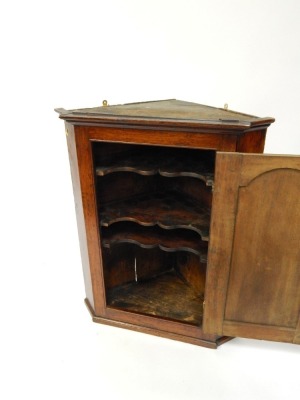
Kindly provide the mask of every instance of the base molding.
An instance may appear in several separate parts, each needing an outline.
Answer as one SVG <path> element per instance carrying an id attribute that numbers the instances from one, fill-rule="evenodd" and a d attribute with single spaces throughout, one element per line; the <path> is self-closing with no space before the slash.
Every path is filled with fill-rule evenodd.
<path id="1" fill-rule="evenodd" d="M 208 348 L 212 349 L 216 349 L 220 345 L 234 338 L 226 336 L 219 337 L 214 341 L 205 340 L 200 338 L 191 337 L 186 335 L 182 335 L 158 329 L 137 325 L 131 323 L 120 321 L 94 315 L 94 311 L 89 302 L 87 298 L 84 301 L 89 311 L 93 321 L 94 322 L 112 326 L 120 328 L 127 329 L 139 332 L 179 341 Z"/>

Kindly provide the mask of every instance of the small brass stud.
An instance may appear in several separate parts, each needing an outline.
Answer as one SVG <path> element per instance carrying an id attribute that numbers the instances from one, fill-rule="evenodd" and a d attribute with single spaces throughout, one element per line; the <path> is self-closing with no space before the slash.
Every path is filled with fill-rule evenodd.
<path id="1" fill-rule="evenodd" d="M 108 104 L 107 100 L 103 100 L 102 105 L 103 106 L 108 106 Z"/>

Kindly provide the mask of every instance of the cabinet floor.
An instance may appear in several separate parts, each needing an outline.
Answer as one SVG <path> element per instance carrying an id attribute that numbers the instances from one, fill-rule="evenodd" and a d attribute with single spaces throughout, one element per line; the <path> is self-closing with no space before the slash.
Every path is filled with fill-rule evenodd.
<path id="1" fill-rule="evenodd" d="M 114 288 L 109 290 L 107 298 L 109 306 L 149 315 L 153 315 L 192 324 L 198 326 L 202 324 L 203 310 L 203 293 L 197 294 L 175 271 L 171 271 L 164 274 L 145 281 L 131 283 Z"/>

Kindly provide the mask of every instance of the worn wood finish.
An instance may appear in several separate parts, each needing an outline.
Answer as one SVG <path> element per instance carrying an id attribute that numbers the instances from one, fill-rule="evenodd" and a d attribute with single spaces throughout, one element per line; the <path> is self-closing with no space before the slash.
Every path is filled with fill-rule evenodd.
<path id="1" fill-rule="evenodd" d="M 89 127 L 90 140 L 98 141 L 135 144 L 144 145 L 152 145 L 188 148 L 209 149 L 213 150 L 232 151 L 236 151 L 237 136 L 230 134 L 220 134 L 204 132 L 200 132 L 196 134 L 184 131 L 178 131 L 169 129 L 165 131 L 161 130 L 139 129 L 132 130 L 132 127 L 104 127 L 93 126 Z"/>
<path id="2" fill-rule="evenodd" d="M 263 153 L 264 149 L 266 133 L 266 129 L 260 129 L 262 130 L 258 130 L 246 132 L 242 135 L 238 137 L 236 151 L 238 152 L 251 153 Z"/>
<path id="3" fill-rule="evenodd" d="M 223 180 L 219 186 L 216 176 L 216 194 L 213 206 L 213 217 L 214 221 L 222 215 L 223 223 L 211 226 L 211 242 L 206 291 L 209 292 L 207 313 L 204 328 L 209 332 L 213 332 L 273 340 L 293 342 L 296 329 L 299 322 L 300 298 L 300 271 L 299 267 L 300 251 L 300 157 L 269 156 L 232 154 L 224 153 L 217 156 L 217 174 L 222 174 Z M 233 171 L 233 162 L 241 164 L 239 168 Z M 230 237 L 231 241 L 224 243 L 224 237 Z M 211 303 L 216 300 L 217 307 Z M 223 198 L 222 205 L 218 202 Z M 214 318 L 210 319 L 214 311 Z M 228 212 L 232 212 L 224 218 Z M 217 271 L 216 266 L 221 267 Z"/>
<path id="4" fill-rule="evenodd" d="M 189 323 L 170 319 L 166 318 L 161 318 L 153 315 L 149 315 L 118 309 L 120 308 L 109 307 L 108 305 L 106 312 L 107 318 L 111 318 L 113 320 L 132 324 L 141 326 L 140 327 L 142 331 L 144 327 L 160 330 L 166 332 L 178 334 L 183 336 L 192 337 L 196 339 L 201 339 L 215 342 L 221 338 L 220 336 L 212 334 L 205 334 L 203 331 L 201 326 L 197 326 Z"/>
<path id="5" fill-rule="evenodd" d="M 145 177 L 137 174 L 123 172 L 111 174 L 102 177 L 96 176 L 96 182 L 97 202 L 99 206 L 104 207 L 115 202 L 119 203 L 135 197 L 138 197 L 148 195 L 157 191 L 158 185 L 158 176 L 148 176 L 145 181 Z"/>
<path id="6" fill-rule="evenodd" d="M 66 119 L 74 123 L 97 124 L 103 124 L 107 123 L 114 124 L 129 124 L 141 126 L 163 127 L 174 126 L 183 129 L 194 129 L 199 127 L 203 127 L 208 130 L 217 129 L 219 133 L 234 132 L 240 133 L 248 129 L 252 129 L 269 126 L 274 121 L 273 117 L 261 118 L 254 116 L 229 110 L 222 109 L 184 101 L 170 99 L 170 100 L 135 103 L 86 109 L 72 110 L 57 109 L 61 118 Z"/>
<path id="7" fill-rule="evenodd" d="M 268 325 L 264 324 L 252 324 L 241 322 L 230 321 L 224 320 L 223 330 L 224 334 L 229 331 L 231 336 L 237 336 L 239 337 L 261 339 L 272 341 L 284 342 L 289 343 L 293 343 L 293 339 L 295 334 L 295 330 L 287 327 L 273 326 Z"/>
<path id="8" fill-rule="evenodd" d="M 114 287 L 123 285 L 128 283 L 152 278 L 166 272 L 174 269 L 175 260 L 174 262 L 175 254 L 164 252 L 159 249 L 148 249 L 138 248 L 136 245 L 120 244 L 116 250 L 118 251 L 110 251 L 110 249 L 104 248 L 103 251 L 103 258 L 104 278 L 106 290 Z"/>
<path id="9" fill-rule="evenodd" d="M 174 178 L 175 177 L 189 177 L 202 180 L 208 186 L 213 186 L 213 180 L 214 166 L 212 161 L 212 157 L 207 157 L 207 154 L 189 150 L 190 151 L 182 150 L 179 153 L 177 149 L 153 148 L 145 153 L 144 148 L 137 149 L 137 154 L 125 155 L 125 157 L 112 158 L 102 163 L 105 165 L 96 166 L 96 175 L 103 176 L 111 173 L 120 172 L 133 172 L 141 175 L 148 176 L 159 174 L 164 177 Z"/>
<path id="10" fill-rule="evenodd" d="M 137 245 L 145 249 L 153 249 L 158 248 L 164 251 L 169 252 L 186 251 L 197 255 L 202 262 L 206 262 L 207 258 L 206 247 L 199 237 L 197 233 L 188 229 L 169 229 L 171 230 L 162 229 L 156 226 L 145 227 L 134 223 L 120 223 L 114 224 L 111 227 L 102 229 L 102 243 L 104 247 L 113 249 L 116 245 L 125 243 Z"/>
<path id="11" fill-rule="evenodd" d="M 211 272 L 207 283 L 206 258 L 209 237 L 209 258 L 211 271 L 226 271 L 227 266 L 224 249 L 228 248 L 234 237 L 234 230 L 227 227 L 223 236 L 226 224 L 235 218 L 236 205 L 230 206 L 217 218 L 213 215 L 211 224 L 214 234 L 208 237 L 211 204 L 214 197 L 214 206 L 223 201 L 219 194 L 219 186 L 226 191 L 226 205 L 230 199 L 236 204 L 236 194 L 231 190 L 225 190 L 228 179 L 223 180 L 221 171 L 217 171 L 214 193 L 214 160 L 216 151 L 231 151 L 258 152 L 263 150 L 266 128 L 275 120 L 271 118 L 260 118 L 230 111 L 174 100 L 70 111 L 59 109 L 60 115 L 73 129 L 73 149 L 70 156 L 74 153 L 77 157 L 71 166 L 77 173 L 77 195 L 81 203 L 81 218 L 78 223 L 82 245 L 83 262 L 86 275 L 87 304 L 93 316 L 94 321 L 127 328 L 213 348 L 231 338 L 213 329 L 204 332 L 202 328 L 203 302 L 204 294 L 208 305 L 204 313 L 204 322 L 214 323 L 209 319 L 223 316 L 226 307 L 218 304 L 219 299 L 226 299 L 226 291 L 213 292 L 214 285 L 226 288 L 230 279 L 228 275 L 213 277 Z M 240 167 L 241 157 L 232 163 L 228 161 L 226 166 L 232 172 L 229 181 L 238 180 L 236 172 Z M 220 331 L 230 329 L 235 332 L 232 321 L 225 321 Z M 158 193 L 172 194 L 159 198 Z M 251 178 L 246 174 L 241 177 L 246 180 Z M 293 341 L 299 340 L 296 332 Z M 223 240 L 220 250 L 218 240 Z"/>
<path id="12" fill-rule="evenodd" d="M 238 211 L 236 216 L 234 241 L 225 315 L 225 319 L 235 321 L 295 328 L 297 324 L 300 307 L 300 271 L 297 265 L 300 258 L 300 171 L 277 169 L 260 175 L 244 187 L 239 187 L 238 206 Z M 268 222 L 272 220 L 272 228 L 268 227 Z M 289 221 L 288 230 L 285 221 Z M 264 310 L 268 308 L 268 313 Z"/>
<path id="13" fill-rule="evenodd" d="M 115 223 L 125 221 L 134 222 L 140 225 L 147 226 L 158 226 L 164 229 L 177 229 L 182 228 L 195 231 L 200 235 L 202 240 L 207 241 L 209 236 L 210 212 L 209 207 L 199 204 L 195 204 L 186 197 L 173 191 L 164 193 L 153 193 L 135 197 L 121 202 L 115 202 L 100 209 L 100 225 L 107 227 Z"/>
<path id="14" fill-rule="evenodd" d="M 196 294 L 178 275 L 173 272 L 168 272 L 152 279 L 135 282 L 112 289 L 108 292 L 107 299 L 108 305 L 119 308 L 144 314 L 157 316 L 193 324 L 194 325 L 201 325 L 203 310 L 202 312 L 203 294 Z"/>
<path id="15" fill-rule="evenodd" d="M 92 308 L 89 303 L 87 299 L 84 300 L 94 322 L 108 325 L 112 326 L 131 330 L 139 332 L 179 341 L 212 349 L 216 349 L 220 345 L 232 339 L 231 337 L 220 337 L 204 335 L 201 330 L 201 328 L 196 328 L 198 335 L 191 336 L 185 332 L 182 334 L 177 331 L 176 327 L 173 329 L 169 327 L 175 323 L 167 321 L 168 326 L 164 326 L 165 330 L 160 327 L 145 326 L 145 324 L 129 322 L 125 316 L 125 321 L 122 321 L 122 318 L 119 318 L 119 315 L 114 318 L 110 314 L 110 318 L 106 318 L 100 317 L 95 316 Z M 130 314 L 129 318 L 132 316 Z M 123 314 L 125 313 L 121 312 Z"/>
<path id="16" fill-rule="evenodd" d="M 222 332 L 223 326 L 224 305 L 226 300 L 226 290 L 230 265 L 229 264 L 230 260 L 229 256 L 233 240 L 234 231 L 234 227 L 233 223 L 235 219 L 237 195 L 236 191 L 231 190 L 231 187 L 237 185 L 242 161 L 242 155 L 232 158 L 225 153 L 220 156 L 219 154 L 216 161 L 215 182 L 215 188 L 213 198 L 213 204 L 210 231 L 211 231 L 209 244 L 208 261 L 208 273 L 206 278 L 205 297 L 204 328 L 206 332 Z M 223 171 L 227 172 L 225 178 Z"/>
<path id="17" fill-rule="evenodd" d="M 201 262 L 196 255 L 185 252 L 179 252 L 175 254 L 176 260 L 175 265 L 175 269 L 183 278 L 193 289 L 196 294 L 204 294 L 205 289 L 206 271 L 206 263 Z"/>
<path id="18" fill-rule="evenodd" d="M 293 340 L 293 343 L 298 344 L 300 344 L 300 311 L 299 313 L 298 322 L 297 326 Z"/>
<path id="19" fill-rule="evenodd" d="M 118 286 L 132 282 L 135 280 L 135 272 L 134 267 L 136 254 L 135 250 L 133 246 L 129 246 L 125 245 L 119 245 L 119 248 L 117 252 L 111 252 L 108 248 L 103 248 L 102 255 L 103 263 L 104 282 L 106 291 L 113 287 Z"/>
<path id="20" fill-rule="evenodd" d="M 84 127 L 76 126 L 75 130 L 77 157 L 79 174 L 84 218 L 88 252 L 89 258 L 90 270 L 94 301 L 94 311 L 96 315 L 104 315 L 106 306 L 101 252 L 98 222 L 97 208 L 95 187 L 94 170 L 91 145 L 88 129 Z"/>
<path id="21" fill-rule="evenodd" d="M 71 173 L 76 214 L 78 229 L 80 247 L 82 264 L 85 287 L 86 297 L 93 308 L 95 309 L 93 288 L 91 274 L 89 258 L 87 239 L 87 235 L 84 217 L 84 213 L 81 192 L 81 187 L 79 173 L 76 144 L 76 139 L 73 125 L 66 123 L 65 126 L 67 141 Z"/>

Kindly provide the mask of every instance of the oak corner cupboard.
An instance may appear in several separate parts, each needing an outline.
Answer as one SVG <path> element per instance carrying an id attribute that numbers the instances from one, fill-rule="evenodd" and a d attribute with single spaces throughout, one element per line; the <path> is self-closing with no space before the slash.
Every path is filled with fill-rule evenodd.
<path id="1" fill-rule="evenodd" d="M 65 124 L 74 192 L 86 293 L 86 302 L 94 321 L 213 348 L 236 336 L 286 342 L 300 344 L 300 156 L 263 155 L 266 130 L 274 120 L 177 100 L 165 100 L 109 106 L 74 110 L 57 109 Z"/>

